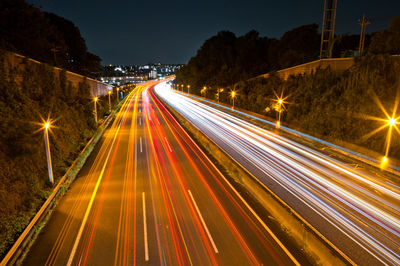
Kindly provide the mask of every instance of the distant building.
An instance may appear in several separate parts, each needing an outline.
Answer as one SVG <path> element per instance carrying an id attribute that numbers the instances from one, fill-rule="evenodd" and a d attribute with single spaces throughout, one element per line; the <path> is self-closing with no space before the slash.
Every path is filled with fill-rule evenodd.
<path id="1" fill-rule="evenodd" d="M 162 78 L 173 74 L 183 65 L 175 64 L 162 64 L 158 62 L 153 64 L 139 65 L 111 65 L 105 66 L 101 74 L 100 80 L 105 83 L 111 84 L 119 86 L 129 83 L 136 83 L 145 81 L 149 79 L 153 79 Z"/>
<path id="2" fill-rule="evenodd" d="M 155 79 L 159 76 L 157 76 L 157 71 L 153 69 L 152 69 L 149 74 L 149 79 Z"/>

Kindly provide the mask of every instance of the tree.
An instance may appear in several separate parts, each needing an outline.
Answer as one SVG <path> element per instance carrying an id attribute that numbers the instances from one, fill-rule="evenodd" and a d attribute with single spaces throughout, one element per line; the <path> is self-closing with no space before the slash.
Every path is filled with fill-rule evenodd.
<path id="1" fill-rule="evenodd" d="M 400 54 L 400 13 L 390 22 L 388 30 L 386 30 L 375 33 L 372 37 L 370 46 L 368 50 L 370 53 L 377 54 L 382 54 L 386 53 L 391 54 Z"/>
<path id="2" fill-rule="evenodd" d="M 84 40 L 81 35 L 79 30 L 72 22 L 54 14 L 43 12 L 22 0 L 2 0 L 0 3 L 0 48 L 18 53 L 34 59 L 76 72 L 84 75 L 97 76 L 101 66 L 100 65 L 101 59 L 97 56 L 87 51 L 87 47 Z"/>

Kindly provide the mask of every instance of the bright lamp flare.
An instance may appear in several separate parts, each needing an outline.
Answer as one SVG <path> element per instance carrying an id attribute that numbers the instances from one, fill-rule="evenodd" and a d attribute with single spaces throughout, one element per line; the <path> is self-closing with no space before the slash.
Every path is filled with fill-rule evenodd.
<path id="1" fill-rule="evenodd" d="M 390 126 L 394 126 L 396 123 L 396 119 L 392 118 L 391 117 L 388 121 L 388 123 Z"/>
<path id="2" fill-rule="evenodd" d="M 44 125 L 44 128 L 47 129 L 50 127 L 50 122 L 46 122 Z"/>

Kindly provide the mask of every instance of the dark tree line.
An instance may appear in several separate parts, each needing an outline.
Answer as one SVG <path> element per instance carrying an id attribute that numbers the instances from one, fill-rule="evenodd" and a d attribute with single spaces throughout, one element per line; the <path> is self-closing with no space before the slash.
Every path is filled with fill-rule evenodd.
<path id="1" fill-rule="evenodd" d="M 245 80 L 260 74 L 313 60 L 318 56 L 319 39 L 318 28 L 318 24 L 311 24 L 296 28 L 285 33 L 280 40 L 266 37 L 260 37 L 258 32 L 253 30 L 242 36 L 236 37 L 234 33 L 227 31 L 222 31 L 205 42 L 194 57 L 183 68 L 177 72 L 177 83 L 183 83 L 190 84 L 194 87 L 211 86 L 229 86 L 241 80 Z"/>
<path id="2" fill-rule="evenodd" d="M 82 37 L 78 28 L 70 21 L 51 13 L 43 12 L 22 0 L 2 0 L 0 3 L 0 48 L 18 53 L 49 64 L 91 77 L 97 77 L 101 68 L 100 64 L 101 60 L 98 56 L 88 51 L 85 41 Z"/>

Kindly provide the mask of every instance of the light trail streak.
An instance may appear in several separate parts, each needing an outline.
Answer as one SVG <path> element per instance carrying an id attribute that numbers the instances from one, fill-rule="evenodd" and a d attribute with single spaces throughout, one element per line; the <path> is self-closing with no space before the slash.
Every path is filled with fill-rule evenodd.
<path id="1" fill-rule="evenodd" d="M 299 265 L 298 262 L 247 204 L 240 195 L 218 170 L 161 103 L 148 89 L 152 83 L 135 88 L 128 97 L 110 128 L 104 135 L 100 149 L 93 162 L 88 175 L 79 180 L 84 180 L 80 190 L 71 189 L 76 195 L 72 200 L 73 204 L 66 204 L 61 217 L 65 222 L 59 231 L 59 223 L 55 223 L 56 240 L 47 259 L 49 265 L 68 263 L 83 265 L 95 264 L 114 265 L 140 265 L 148 261 L 162 265 L 218 265 L 222 264 L 257 265 L 267 262 L 273 262 L 278 265 Z M 141 109 L 143 114 L 138 115 Z"/>
<path id="2" fill-rule="evenodd" d="M 102 169 L 91 197 L 79 230 L 75 241 L 71 252 L 67 263 L 68 266 L 72 265 L 73 260 L 79 244 L 81 237 L 91 210 L 95 198 L 99 187 L 107 165 L 109 157 L 110 157 L 112 149 L 117 138 L 120 127 L 120 126 L 116 129 L 112 143 L 106 158 L 105 162 Z"/>
<path id="3" fill-rule="evenodd" d="M 314 141 L 330 147 L 344 152 L 355 156 L 359 158 L 362 158 L 368 161 L 376 163 L 378 166 L 381 162 L 376 159 L 360 153 L 347 149 L 329 142 L 304 133 L 284 126 L 280 126 L 280 128 L 296 135 L 301 136 Z M 211 105 L 216 106 L 219 108 L 225 109 L 232 112 L 248 117 L 249 119 L 253 119 L 262 122 L 271 126 L 275 126 L 277 125 L 273 122 L 251 115 L 241 111 L 232 109 L 223 105 L 192 95 L 188 95 L 188 97 L 199 100 L 199 101 L 206 102 Z M 400 167 L 392 165 L 389 167 L 396 170 L 396 171 L 400 171 Z"/>
<path id="4" fill-rule="evenodd" d="M 304 207 L 311 209 L 318 215 L 322 217 L 326 222 L 317 226 L 321 229 L 329 224 L 354 241 L 368 253 L 382 263 L 400 264 L 400 197 L 398 185 L 352 168 L 317 151 L 261 128 L 224 112 L 170 90 L 162 85 L 158 85 L 155 90 L 157 94 L 188 120 L 205 133 L 258 178 L 265 186 L 274 187 L 280 197 L 288 200 L 292 208 L 300 213 L 304 212 Z M 303 204 L 295 204 L 296 200 Z M 336 242 L 331 235 L 330 240 Z"/>
<path id="5" fill-rule="evenodd" d="M 145 192 L 142 192 L 142 199 L 143 217 L 143 221 L 144 233 L 144 237 L 145 255 L 145 261 L 148 261 L 149 259 L 148 243 L 147 232 L 147 228 L 146 213 L 145 196 Z"/>

